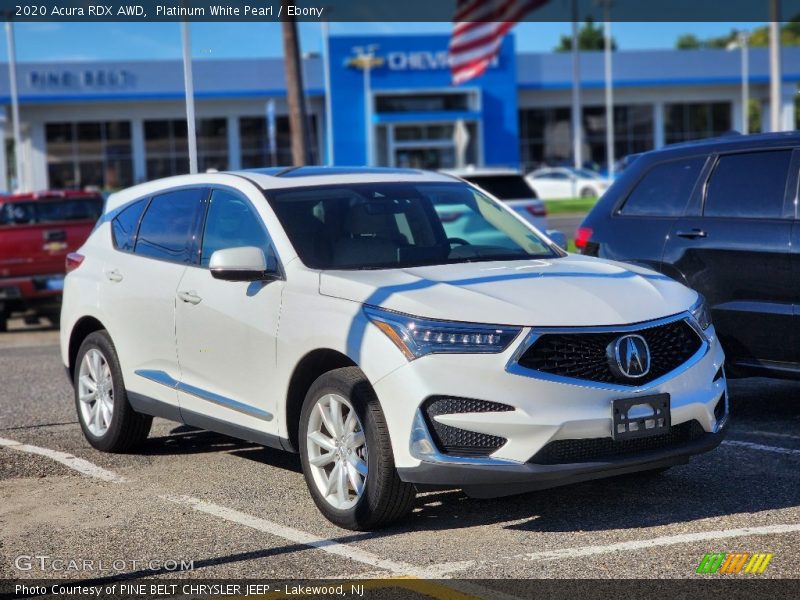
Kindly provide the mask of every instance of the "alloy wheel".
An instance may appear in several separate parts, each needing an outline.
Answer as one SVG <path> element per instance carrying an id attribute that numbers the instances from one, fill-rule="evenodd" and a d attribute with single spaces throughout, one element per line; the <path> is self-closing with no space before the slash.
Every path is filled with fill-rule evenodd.
<path id="1" fill-rule="evenodd" d="M 114 405 L 114 399 L 113 380 L 110 367 L 104 355 L 97 348 L 91 348 L 84 356 L 79 369 L 78 390 L 79 403 L 82 420 L 91 434 L 97 437 L 101 437 L 107 432 L 112 420 Z"/>
<path id="2" fill-rule="evenodd" d="M 358 502 L 364 492 L 368 471 L 366 438 L 362 424 L 350 402 L 339 394 L 325 394 L 318 399 L 310 413 L 307 431 L 307 457 L 312 473 L 313 480 L 321 496 L 334 508 L 344 510 L 351 508 Z"/>

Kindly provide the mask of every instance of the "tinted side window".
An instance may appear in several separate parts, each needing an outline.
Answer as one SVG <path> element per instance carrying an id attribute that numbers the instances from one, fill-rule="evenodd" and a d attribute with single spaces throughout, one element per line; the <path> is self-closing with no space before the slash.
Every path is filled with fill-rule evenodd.
<path id="1" fill-rule="evenodd" d="M 721 156 L 708 184 L 703 216 L 749 218 L 779 218 L 783 216 L 785 190 L 791 155 L 791 150 L 746 153 Z"/>
<path id="2" fill-rule="evenodd" d="M 147 199 L 142 199 L 134 203 L 122 210 L 112 222 L 112 236 L 115 247 L 119 250 L 130 252 L 134 250 L 137 230 L 142 212 L 147 204 Z"/>
<path id="3" fill-rule="evenodd" d="M 35 218 L 34 207 L 32 202 L 27 202 L 13 203 L 4 203 L 0 208 L 0 225 L 23 225 L 33 223 Z"/>
<path id="4" fill-rule="evenodd" d="M 691 194 L 697 179 L 706 161 L 706 157 L 696 157 L 666 162 L 651 168 L 639 182 L 631 193 L 619 213 L 626 215 L 651 216 L 677 216 L 682 214 Z"/>
<path id="5" fill-rule="evenodd" d="M 222 190 L 214 190 L 211 197 L 207 215 L 203 239 L 201 257 L 201 267 L 207 267 L 211 256 L 216 250 L 247 246 L 254 246 L 262 249 L 266 256 L 270 248 L 270 240 L 262 224 L 260 217 L 245 198 L 234 193 Z"/>
<path id="6" fill-rule="evenodd" d="M 135 247 L 135 254 L 176 262 L 188 263 L 192 261 L 192 251 L 196 243 L 197 220 L 205 190 L 194 188 L 164 193 L 153 198 L 142 219 Z"/>

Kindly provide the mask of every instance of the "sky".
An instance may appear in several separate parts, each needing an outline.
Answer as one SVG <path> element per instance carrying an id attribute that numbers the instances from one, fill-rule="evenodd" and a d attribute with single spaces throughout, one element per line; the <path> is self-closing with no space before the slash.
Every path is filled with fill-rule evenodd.
<path id="1" fill-rule="evenodd" d="M 180 24 L 175 22 L 157 23 L 21 23 L 15 24 L 17 61 L 33 62 L 144 59 L 175 59 L 181 57 Z M 196 59 L 211 58 L 272 57 L 282 55 L 281 27 L 279 23 L 259 22 L 212 22 L 191 24 L 192 54 Z M 763 23 L 633 23 L 628 22 L 612 24 L 612 32 L 619 50 L 661 49 L 674 47 L 675 41 L 682 33 L 692 33 L 701 38 L 723 35 L 734 29 L 751 29 Z M 570 35 L 571 23 L 519 23 L 514 29 L 517 50 L 523 52 L 548 52 L 557 46 L 562 35 Z M 449 33 L 450 23 L 331 23 L 331 35 L 414 33 Z M 319 52 L 321 47 L 321 29 L 318 23 L 300 23 L 301 47 L 303 52 Z M 6 61 L 6 43 L 0 45 L 0 60 Z"/>

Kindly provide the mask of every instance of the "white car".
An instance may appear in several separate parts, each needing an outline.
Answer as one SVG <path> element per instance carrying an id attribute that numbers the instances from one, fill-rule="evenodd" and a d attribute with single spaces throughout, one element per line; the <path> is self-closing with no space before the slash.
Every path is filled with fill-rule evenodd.
<path id="1" fill-rule="evenodd" d="M 540 198 L 551 199 L 560 199 L 580 197 L 585 198 L 598 197 L 602 196 L 611 184 L 611 181 L 594 172 L 587 169 L 578 169 L 567 167 L 549 167 L 535 170 L 524 177 L 528 183 L 536 192 Z"/>
<path id="2" fill-rule="evenodd" d="M 79 423 L 90 445 L 108 452 L 128 451 L 146 439 L 154 415 L 300 454 L 306 481 L 318 509 L 332 522 L 350 529 L 376 529 L 409 513 L 417 489 L 461 488 L 476 497 L 498 496 L 631 472 L 664 469 L 720 443 L 728 413 L 722 350 L 699 294 L 664 276 L 632 266 L 563 252 L 509 209 L 468 184 L 445 175 L 416 171 L 303 167 L 181 176 L 150 182 L 111 195 L 96 229 L 77 253 L 69 254 L 62 315 L 61 352 L 74 386 Z M 438 214 L 449 205 L 474 211 L 485 229 L 449 240 Z M 502 244 L 471 243 L 488 232 L 503 240 Z"/>
<path id="3" fill-rule="evenodd" d="M 547 212 L 545 204 L 537 196 L 524 177 L 519 171 L 503 168 L 486 168 L 466 167 L 468 168 L 442 170 L 442 172 L 462 179 L 475 185 L 513 209 L 540 231 L 544 232 L 547 227 Z"/>

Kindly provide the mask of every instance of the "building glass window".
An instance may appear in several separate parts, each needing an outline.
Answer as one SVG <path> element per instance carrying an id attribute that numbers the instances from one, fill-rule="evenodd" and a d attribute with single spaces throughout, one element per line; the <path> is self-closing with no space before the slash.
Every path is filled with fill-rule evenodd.
<path id="1" fill-rule="evenodd" d="M 57 189 L 63 189 L 93 187 L 110 190 L 123 188 L 132 185 L 133 181 L 131 130 L 130 121 L 110 121 L 106 122 L 77 122 L 46 123 L 45 134 L 49 187 Z"/>
<path id="2" fill-rule="evenodd" d="M 289 166 L 293 164 L 289 118 L 285 116 L 276 116 L 275 121 L 276 152 L 274 157 L 270 154 L 266 117 L 240 117 L 239 124 L 242 168 L 256 168 L 274 166 Z M 309 115 L 312 164 L 319 164 L 319 153 L 316 115 Z"/>
<path id="3" fill-rule="evenodd" d="M 545 165 L 572 164 L 572 142 L 571 109 L 567 107 L 520 110 L 520 130 L 521 158 L 525 169 L 529 170 Z M 643 152 L 654 148 L 654 129 L 653 110 L 651 105 L 619 105 L 614 107 L 615 158 L 619 159 L 629 154 Z M 583 108 L 583 124 L 584 140 L 583 155 L 585 163 L 595 166 L 607 166 L 605 110 L 604 106 L 588 106 Z"/>
<path id="4" fill-rule="evenodd" d="M 144 127 L 147 179 L 155 179 L 189 172 L 189 163 L 187 125 L 184 119 L 175 120 L 145 120 Z M 228 168 L 228 153 L 227 122 L 226 118 L 197 119 L 196 129 L 198 156 L 198 171 L 203 172 L 209 169 L 224 170 Z"/>
<path id="5" fill-rule="evenodd" d="M 732 130 L 732 105 L 728 102 L 719 102 L 717 103 L 693 103 L 671 104 L 665 105 L 665 140 L 668 144 L 718 136 Z"/>

